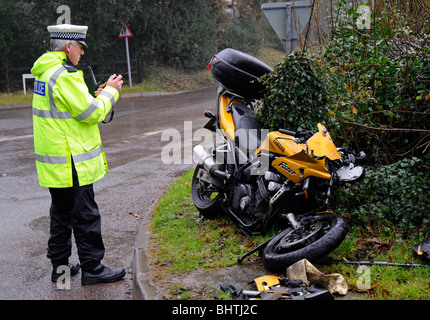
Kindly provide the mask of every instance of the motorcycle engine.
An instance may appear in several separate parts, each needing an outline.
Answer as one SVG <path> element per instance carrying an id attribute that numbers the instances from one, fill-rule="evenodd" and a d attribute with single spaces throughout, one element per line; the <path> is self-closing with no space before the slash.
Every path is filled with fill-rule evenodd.
<path id="1" fill-rule="evenodd" d="M 239 213 L 245 212 L 248 208 L 252 198 L 252 186 L 249 184 L 238 184 L 234 189 L 232 193 L 233 194 L 232 201 L 232 207 L 234 212 Z"/>
<path id="2" fill-rule="evenodd" d="M 245 222 L 250 223 L 258 220 L 262 220 L 267 211 L 269 198 L 281 188 L 282 184 L 282 178 L 277 174 L 269 171 L 264 175 L 258 176 L 250 183 L 242 183 L 235 186 L 232 191 L 231 196 L 232 201 L 231 203 L 233 211 L 242 218 Z"/>

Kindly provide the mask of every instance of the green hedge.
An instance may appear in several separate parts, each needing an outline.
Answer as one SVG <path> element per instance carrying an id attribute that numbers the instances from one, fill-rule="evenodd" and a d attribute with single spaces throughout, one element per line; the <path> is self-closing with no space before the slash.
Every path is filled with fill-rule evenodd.
<path id="1" fill-rule="evenodd" d="M 332 205 L 334 211 L 348 215 L 350 223 L 361 225 L 371 225 L 375 222 L 387 221 L 399 227 L 405 231 L 410 231 L 428 225 L 430 217 L 430 178 L 428 173 L 430 169 L 430 156 L 421 158 L 403 159 L 389 165 L 381 166 L 367 170 L 365 181 L 347 186 L 336 191 Z"/>

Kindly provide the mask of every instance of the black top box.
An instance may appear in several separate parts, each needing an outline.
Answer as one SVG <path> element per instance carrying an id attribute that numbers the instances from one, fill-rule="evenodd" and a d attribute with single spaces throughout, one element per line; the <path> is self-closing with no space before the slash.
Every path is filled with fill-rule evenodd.
<path id="1" fill-rule="evenodd" d="M 258 78 L 274 70 L 261 61 L 243 52 L 229 48 L 227 48 L 214 55 L 210 62 L 212 74 L 217 81 L 227 90 L 248 99 L 261 99 L 266 88 L 258 81 Z"/>

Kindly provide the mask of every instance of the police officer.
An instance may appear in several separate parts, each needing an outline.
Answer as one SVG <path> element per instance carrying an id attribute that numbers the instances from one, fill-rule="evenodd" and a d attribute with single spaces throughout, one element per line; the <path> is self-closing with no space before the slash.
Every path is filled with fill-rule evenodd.
<path id="1" fill-rule="evenodd" d="M 51 281 L 56 282 L 61 274 L 60 266 L 68 265 L 72 276 L 82 270 L 81 284 L 94 284 L 104 282 L 112 282 L 122 279 L 126 273 L 123 268 L 109 268 L 101 263 L 105 250 L 102 238 L 100 214 L 94 198 L 93 183 L 102 178 L 108 170 L 98 125 L 104 119 L 118 99 L 123 82 L 121 76 L 112 75 L 102 87 L 98 88 L 96 98 L 90 94 L 84 80 L 82 72 L 76 68 L 86 46 L 85 40 L 88 27 L 68 24 L 47 26 L 51 41 L 51 50 L 42 55 L 34 64 L 31 73 L 36 76 L 32 108 L 33 116 L 34 143 L 37 173 L 40 185 L 49 188 L 52 202 L 50 209 L 50 233 L 47 256 L 51 261 L 53 266 Z M 69 261 L 72 244 L 71 236 L 73 231 L 80 263 Z"/>

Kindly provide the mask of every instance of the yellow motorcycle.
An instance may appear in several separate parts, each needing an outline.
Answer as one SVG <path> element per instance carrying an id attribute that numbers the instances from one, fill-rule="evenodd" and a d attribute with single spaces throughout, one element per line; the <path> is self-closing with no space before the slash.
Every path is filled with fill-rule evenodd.
<path id="1" fill-rule="evenodd" d="M 256 100 L 262 97 L 265 88 L 256 80 L 261 76 L 273 70 L 254 57 L 233 49 L 225 49 L 214 56 L 208 66 L 219 83 L 216 115 L 207 110 L 204 115 L 210 119 L 204 127 L 217 133 L 217 143 L 208 148 L 201 145 L 194 147 L 193 151 L 197 164 L 192 181 L 192 198 L 196 207 L 205 218 L 214 218 L 220 215 L 229 216 L 245 234 L 255 234 L 264 233 L 274 227 L 282 230 L 279 234 L 246 255 L 263 249 L 263 260 L 267 269 L 275 271 L 285 271 L 286 267 L 304 258 L 310 261 L 316 261 L 334 250 L 345 238 L 347 231 L 347 224 L 342 217 L 327 211 L 328 201 L 335 188 L 346 182 L 353 182 L 361 180 L 365 174 L 364 168 L 356 164 L 365 160 L 365 153 L 355 155 L 346 148 L 336 148 L 325 126 L 318 124 L 318 131 L 315 133 L 305 130 L 292 131 L 284 129 L 270 132 L 264 128 L 252 109 Z"/>

